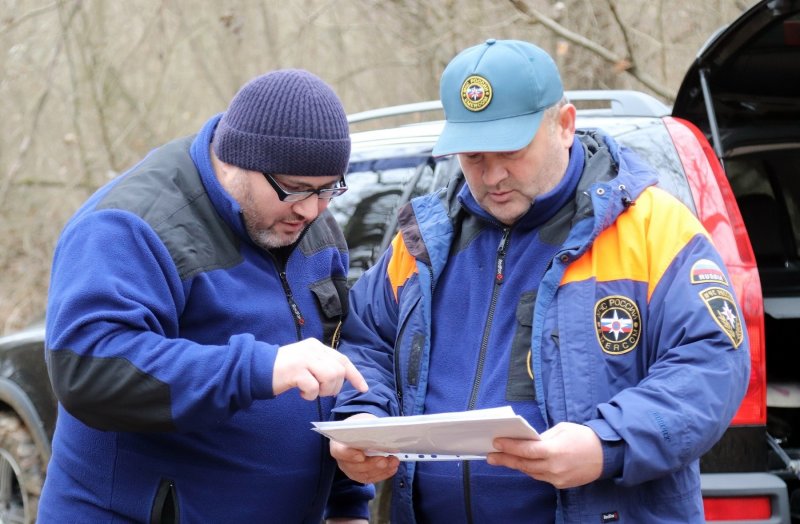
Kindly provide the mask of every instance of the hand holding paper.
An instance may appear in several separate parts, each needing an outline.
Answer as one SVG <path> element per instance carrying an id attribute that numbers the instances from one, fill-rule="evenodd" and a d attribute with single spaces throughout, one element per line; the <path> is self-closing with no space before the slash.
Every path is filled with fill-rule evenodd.
<path id="1" fill-rule="evenodd" d="M 510 406 L 498 408 L 417 416 L 352 419 L 336 422 L 315 422 L 313 429 L 336 441 L 364 451 L 368 455 L 391 455 L 403 460 L 462 460 L 485 459 L 487 453 L 496 451 L 492 444 L 494 438 L 505 437 L 519 439 L 539 439 L 538 433 L 521 417 L 515 414 Z"/>
<path id="2" fill-rule="evenodd" d="M 392 477 L 397 471 L 399 464 L 398 459 L 389 457 L 378 457 L 365 455 L 364 451 L 334 440 L 330 440 L 330 454 L 336 460 L 339 467 L 349 478 L 365 484 L 378 482 Z M 366 419 L 376 420 L 377 416 L 367 413 L 360 413 L 348 418 L 349 422 Z"/>
<path id="3" fill-rule="evenodd" d="M 488 458 L 489 464 L 518 470 L 538 480 L 547 482 L 560 489 L 570 488 L 583 485 L 595 481 L 602 473 L 604 459 L 602 445 L 598 436 L 591 428 L 585 425 L 567 422 L 562 422 L 541 434 L 541 440 L 536 442 L 507 439 L 501 439 L 496 442 L 501 449 L 501 453 L 492 453 Z"/>

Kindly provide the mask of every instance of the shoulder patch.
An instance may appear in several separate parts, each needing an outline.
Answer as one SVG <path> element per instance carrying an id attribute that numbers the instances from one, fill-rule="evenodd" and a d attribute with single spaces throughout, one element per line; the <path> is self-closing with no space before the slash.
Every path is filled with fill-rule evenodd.
<path id="1" fill-rule="evenodd" d="M 701 259 L 694 263 L 690 272 L 690 280 L 692 284 L 700 284 L 715 283 L 729 286 L 724 273 L 720 267 L 713 261 L 706 259 Z"/>
<path id="2" fill-rule="evenodd" d="M 728 290 L 717 287 L 713 287 L 702 290 L 699 295 L 706 305 L 712 317 L 722 330 L 731 340 L 735 348 L 739 347 L 743 340 L 743 328 L 733 295 Z"/>
<path id="3" fill-rule="evenodd" d="M 641 333 L 641 319 L 639 310 L 635 302 L 624 296 L 613 295 L 605 297 L 597 302 L 594 308 L 597 338 L 602 350 L 606 353 L 616 355 L 623 354 L 635 349 L 640 339 Z"/>

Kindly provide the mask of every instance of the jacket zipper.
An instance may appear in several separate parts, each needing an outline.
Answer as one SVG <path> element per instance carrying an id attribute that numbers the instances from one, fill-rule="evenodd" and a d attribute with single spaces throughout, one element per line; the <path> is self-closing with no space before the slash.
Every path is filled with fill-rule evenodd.
<path id="1" fill-rule="evenodd" d="M 481 345 L 476 373 L 468 406 L 468 410 L 473 410 L 476 404 L 488 347 L 488 340 L 497 304 L 500 287 L 504 281 L 505 262 L 511 229 L 503 227 L 503 235 L 497 249 L 493 290 Z M 468 524 L 472 524 L 473 520 L 471 512 L 471 492 L 469 480 L 470 476 L 470 470 L 469 461 L 463 461 L 463 479 L 465 502 L 465 508 Z"/>
<path id="2" fill-rule="evenodd" d="M 166 479 L 162 478 L 158 488 L 151 512 L 150 521 L 151 524 L 176 523 L 180 522 L 180 514 L 177 497 L 175 482 L 170 479 Z"/>
<path id="3" fill-rule="evenodd" d="M 293 297 L 293 294 L 289 285 L 285 270 L 283 267 L 279 272 L 281 282 L 290 310 L 295 322 L 297 339 L 298 341 L 302 340 L 302 327 L 305 322 L 304 318 L 298 306 Z"/>
<path id="4" fill-rule="evenodd" d="M 287 277 L 284 264 L 280 264 L 279 274 L 280 280 L 292 315 L 295 323 L 297 341 L 302 341 L 302 327 L 306 322 L 299 307 L 295 301 Z M 317 483 L 321 482 L 321 472 L 324 468 L 325 456 L 326 451 L 325 446 L 326 440 L 321 438 L 320 459 L 320 476 Z M 318 396 L 316 400 L 317 405 L 318 417 L 321 421 L 323 412 L 321 399 Z M 319 484 L 317 493 L 320 493 Z"/>

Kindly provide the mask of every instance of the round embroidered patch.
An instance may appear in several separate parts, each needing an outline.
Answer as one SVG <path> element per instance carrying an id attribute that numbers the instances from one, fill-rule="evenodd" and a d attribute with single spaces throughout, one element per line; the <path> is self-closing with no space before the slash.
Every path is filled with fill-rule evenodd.
<path id="1" fill-rule="evenodd" d="M 603 351 L 609 354 L 617 355 L 626 353 L 634 349 L 640 340 L 641 332 L 641 321 L 637 304 L 627 297 L 614 295 L 605 297 L 597 302 L 595 306 L 595 318 L 598 341 Z"/>
<path id="2" fill-rule="evenodd" d="M 467 78 L 462 85 L 461 92 L 462 103 L 468 110 L 476 112 L 481 111 L 488 106 L 492 98 L 492 88 L 490 83 L 484 78 L 478 75 L 474 75 Z"/>

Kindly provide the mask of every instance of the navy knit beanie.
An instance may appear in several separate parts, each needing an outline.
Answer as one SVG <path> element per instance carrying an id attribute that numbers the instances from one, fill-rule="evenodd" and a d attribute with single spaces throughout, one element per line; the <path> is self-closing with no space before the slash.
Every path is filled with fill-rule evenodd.
<path id="1" fill-rule="evenodd" d="M 213 149 L 218 158 L 224 162 L 244 169 L 263 173 L 305 176 L 343 176 L 347 168 L 351 144 L 347 119 L 341 102 L 333 90 L 318 77 L 304 70 L 288 69 L 274 71 L 255 78 L 243 86 L 235 96 L 217 126 L 213 140 Z"/>

